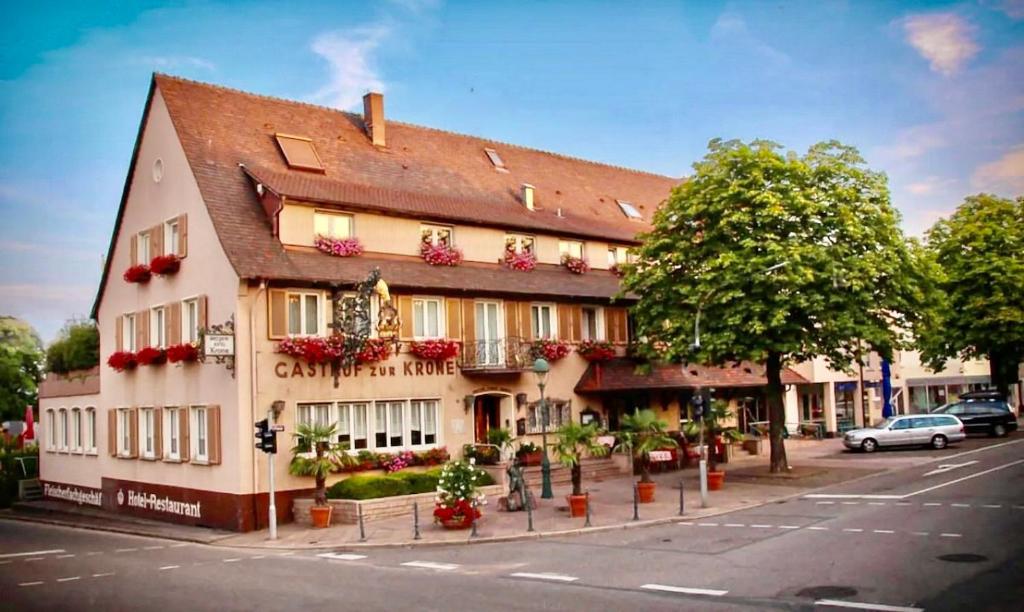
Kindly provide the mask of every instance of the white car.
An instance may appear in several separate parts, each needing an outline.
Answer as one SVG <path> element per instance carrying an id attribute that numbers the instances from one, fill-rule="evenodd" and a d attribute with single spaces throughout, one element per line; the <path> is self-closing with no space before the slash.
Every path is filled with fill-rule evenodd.
<path id="1" fill-rule="evenodd" d="M 949 443 L 963 441 L 966 437 L 964 425 L 955 415 L 910 415 L 892 417 L 882 421 L 871 427 L 848 431 L 844 436 L 843 443 L 848 448 L 873 453 L 878 447 L 920 445 L 930 446 L 936 449 L 945 448 Z"/>

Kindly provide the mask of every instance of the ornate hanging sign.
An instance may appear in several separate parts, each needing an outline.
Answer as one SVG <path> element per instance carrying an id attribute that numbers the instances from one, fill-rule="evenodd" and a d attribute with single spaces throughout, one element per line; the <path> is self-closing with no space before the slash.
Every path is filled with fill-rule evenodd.
<path id="1" fill-rule="evenodd" d="M 224 364 L 234 379 L 235 375 L 235 338 L 234 319 L 232 315 L 225 323 L 211 326 L 201 330 L 202 356 L 203 361 L 211 360 L 218 364 Z"/>

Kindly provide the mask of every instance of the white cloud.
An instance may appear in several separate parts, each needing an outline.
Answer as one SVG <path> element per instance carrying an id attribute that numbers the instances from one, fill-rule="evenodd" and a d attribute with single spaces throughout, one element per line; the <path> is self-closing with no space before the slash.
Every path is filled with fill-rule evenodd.
<path id="1" fill-rule="evenodd" d="M 1013 197 L 1024 195 L 1024 143 L 1015 147 L 996 160 L 979 166 L 972 175 L 971 184 L 975 189 Z"/>
<path id="2" fill-rule="evenodd" d="M 974 40 L 975 27 L 963 18 L 953 13 L 934 13 L 909 16 L 902 23 L 907 36 L 907 40 L 930 64 L 932 70 L 948 76 L 957 73 L 965 63 L 978 53 L 980 48 Z"/>
<path id="3" fill-rule="evenodd" d="M 158 69 L 167 70 L 171 70 L 186 67 L 198 68 L 212 72 L 216 71 L 216 66 L 213 62 L 199 57 L 191 56 L 144 56 L 137 59 L 138 62 Z"/>
<path id="4" fill-rule="evenodd" d="M 916 196 L 932 195 L 949 187 L 957 182 L 952 179 L 935 176 L 928 176 L 918 181 L 907 184 L 905 188 L 907 192 Z"/>
<path id="5" fill-rule="evenodd" d="M 751 33 L 744 18 L 736 12 L 726 11 L 721 14 L 711 28 L 710 35 L 713 42 L 738 49 L 745 49 L 764 60 L 776 65 L 787 65 L 791 63 L 791 57 L 759 39 Z"/>
<path id="6" fill-rule="evenodd" d="M 994 2 L 986 2 L 997 10 L 1004 13 L 1013 20 L 1019 20 L 1024 19 L 1024 0 L 997 0 Z"/>
<path id="7" fill-rule="evenodd" d="M 944 147 L 947 143 L 945 134 L 947 126 L 940 123 L 916 126 L 899 131 L 892 142 L 880 148 L 879 153 L 883 159 L 897 161 L 917 158 L 933 150 Z"/>
<path id="8" fill-rule="evenodd" d="M 363 27 L 345 31 L 337 31 L 320 34 L 312 43 L 312 50 L 326 60 L 329 65 L 328 83 L 321 88 L 312 96 L 313 100 L 341 109 L 350 109 L 356 106 L 367 91 L 383 91 L 384 85 L 374 66 L 373 57 L 380 44 L 392 33 L 389 26 L 380 25 L 369 27 Z"/>

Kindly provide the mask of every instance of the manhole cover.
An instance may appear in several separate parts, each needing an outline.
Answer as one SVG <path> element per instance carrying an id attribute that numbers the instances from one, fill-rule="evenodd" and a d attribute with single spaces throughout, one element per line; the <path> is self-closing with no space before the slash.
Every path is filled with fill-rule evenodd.
<path id="1" fill-rule="evenodd" d="M 660 540 L 664 543 L 670 543 L 672 540 L 669 538 L 668 538 Z"/>
<path id="2" fill-rule="evenodd" d="M 797 596 L 815 599 L 832 599 L 850 597 L 855 596 L 858 591 L 852 587 L 832 585 L 819 586 L 809 587 L 797 592 Z"/>
<path id="3" fill-rule="evenodd" d="M 969 553 L 957 553 L 951 554 L 941 555 L 937 557 L 939 560 L 957 563 L 977 563 L 989 560 L 986 556 Z"/>

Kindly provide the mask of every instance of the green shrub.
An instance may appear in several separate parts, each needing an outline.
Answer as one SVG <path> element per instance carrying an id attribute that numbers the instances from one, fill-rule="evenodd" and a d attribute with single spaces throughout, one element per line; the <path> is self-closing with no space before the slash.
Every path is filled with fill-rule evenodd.
<path id="1" fill-rule="evenodd" d="M 432 492 L 436 491 L 440 472 L 439 470 L 433 470 L 426 472 L 415 472 L 407 471 L 397 472 L 389 477 L 396 478 L 406 483 L 409 488 L 409 494 L 415 494 Z"/>
<path id="2" fill-rule="evenodd" d="M 477 486 L 487 486 L 496 484 L 494 479 L 488 471 L 480 469 L 482 470 L 478 470 L 480 475 L 477 481 Z"/>
<path id="3" fill-rule="evenodd" d="M 47 369 L 51 372 L 63 374 L 73 371 L 91 368 L 99 363 L 99 334 L 95 323 L 91 321 L 77 321 L 73 320 L 67 322 L 55 341 L 50 345 L 46 352 Z"/>
<path id="4" fill-rule="evenodd" d="M 410 493 L 409 484 L 402 479 L 388 476 L 357 475 L 338 482 L 330 487 L 327 492 L 327 498 L 332 499 L 349 499 L 362 500 L 393 496 L 406 495 Z"/>

